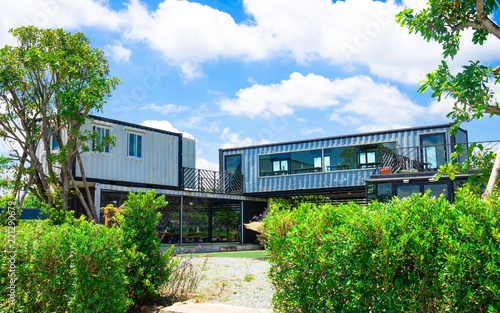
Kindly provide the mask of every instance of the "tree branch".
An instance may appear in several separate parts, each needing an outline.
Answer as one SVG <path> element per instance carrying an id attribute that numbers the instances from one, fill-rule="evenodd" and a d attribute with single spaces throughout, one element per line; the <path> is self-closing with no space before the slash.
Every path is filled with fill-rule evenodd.
<path id="1" fill-rule="evenodd" d="M 477 0 L 476 2 L 476 6 L 477 16 L 479 20 L 483 26 L 482 28 L 489 31 L 490 32 L 499 39 L 500 39 L 500 27 L 488 17 L 484 9 L 484 0 Z"/>
<path id="2" fill-rule="evenodd" d="M 485 108 L 485 113 L 491 114 L 491 113 L 500 115 L 500 107 L 498 106 L 497 106 L 490 105 Z"/>

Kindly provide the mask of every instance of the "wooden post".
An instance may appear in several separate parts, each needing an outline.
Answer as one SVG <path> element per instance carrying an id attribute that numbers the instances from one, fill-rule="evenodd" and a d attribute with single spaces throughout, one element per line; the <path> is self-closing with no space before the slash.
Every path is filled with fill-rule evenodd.
<path id="1" fill-rule="evenodd" d="M 492 191 L 498 179 L 500 168 L 500 146 L 499 148 L 496 157 L 494 165 L 489 179 L 487 187 L 485 191 L 482 195 L 483 200 L 487 199 L 489 195 Z"/>

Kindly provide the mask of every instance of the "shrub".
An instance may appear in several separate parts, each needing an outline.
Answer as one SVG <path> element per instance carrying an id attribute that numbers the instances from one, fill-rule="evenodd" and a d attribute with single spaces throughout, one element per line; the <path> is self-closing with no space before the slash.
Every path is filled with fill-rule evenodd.
<path id="1" fill-rule="evenodd" d="M 49 224 L 54 225 L 60 225 L 66 223 L 72 223 L 74 220 L 74 211 L 65 209 L 63 200 L 62 195 L 61 187 L 59 186 L 49 192 L 53 195 L 51 197 L 54 202 L 51 208 L 47 203 L 41 203 L 41 212 L 48 217 Z"/>
<path id="2" fill-rule="evenodd" d="M 281 210 L 273 206 L 270 214 L 264 221 L 264 231 L 269 239 L 267 247 L 270 253 L 272 266 L 270 276 L 276 290 L 273 299 L 275 309 L 285 312 L 443 312 L 495 312 L 500 305 L 500 194 L 496 194 L 487 201 L 481 201 L 466 188 L 457 194 L 455 204 L 451 205 L 444 199 L 418 195 L 386 203 L 373 202 L 366 206 L 351 204 L 334 207 L 328 204 L 318 205 L 303 203 L 293 210 Z"/>
<path id="3" fill-rule="evenodd" d="M 17 226 L 19 222 L 19 219 L 22 213 L 22 211 L 19 207 L 17 202 L 13 196 L 9 195 L 4 195 L 6 196 L 0 197 L 0 208 L 3 209 L 0 215 L 0 226 Z"/>
<path id="4" fill-rule="evenodd" d="M 0 266 L 1 310 L 8 312 L 124 312 L 131 303 L 126 297 L 127 279 L 123 268 L 124 254 L 121 248 L 121 230 L 114 228 L 110 229 L 78 219 L 73 225 L 67 224 L 52 227 L 47 221 L 25 224 L 15 228 L 15 242 L 11 248 L 8 238 L 12 231 L 5 227 L 0 229 Z M 15 277 L 15 302 L 12 306 L 8 303 L 9 291 L 8 286 Z M 9 258 L 15 259 L 13 272 Z"/>
<path id="5" fill-rule="evenodd" d="M 127 258 L 126 271 L 129 278 L 129 296 L 138 304 L 148 301 L 153 300 L 157 293 L 159 286 L 168 281 L 172 268 L 171 264 L 169 261 L 172 255 L 173 246 L 164 253 L 159 252 L 161 245 L 160 240 L 156 235 L 156 226 L 161 217 L 161 213 L 157 212 L 157 209 L 166 206 L 167 202 L 164 200 L 164 196 L 157 197 L 154 190 L 144 194 L 140 191 L 136 194 L 130 193 L 128 199 L 125 203 L 123 212 L 116 215 L 116 219 L 121 226 L 123 233 L 123 245 Z"/>

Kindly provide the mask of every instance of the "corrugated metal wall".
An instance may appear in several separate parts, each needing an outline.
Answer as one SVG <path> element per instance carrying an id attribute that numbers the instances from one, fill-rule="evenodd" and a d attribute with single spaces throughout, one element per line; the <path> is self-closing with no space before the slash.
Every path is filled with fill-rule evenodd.
<path id="1" fill-rule="evenodd" d="M 88 152 L 82 154 L 82 159 L 84 166 L 86 177 L 89 178 L 136 183 L 151 184 L 171 186 L 178 186 L 179 182 L 179 136 L 134 127 L 95 120 L 95 124 L 91 124 L 89 120 L 85 125 L 85 129 L 91 130 L 93 125 L 106 127 L 110 129 L 110 135 L 116 135 L 116 145 L 109 154 Z M 142 135 L 142 158 L 136 158 L 127 156 L 127 134 L 131 132 Z M 76 176 L 80 177 L 81 175 L 78 165 L 76 168 Z M 185 159 L 190 159 L 187 155 Z"/>
<path id="2" fill-rule="evenodd" d="M 450 126 L 439 126 L 441 127 L 418 129 L 408 129 L 399 131 L 374 133 L 322 139 L 308 141 L 259 146 L 229 150 L 222 150 L 222 155 L 238 154 L 242 154 L 242 171 L 244 178 L 244 193 L 252 193 L 282 191 L 304 190 L 337 187 L 363 186 L 366 178 L 367 180 L 374 169 L 366 169 L 289 175 L 277 176 L 259 177 L 259 155 L 268 154 L 290 152 L 367 144 L 374 143 L 394 142 L 401 147 L 414 147 L 420 145 L 420 134 L 424 134 L 440 132 L 448 132 Z M 449 143 L 449 136 L 446 136 L 447 143 Z"/>

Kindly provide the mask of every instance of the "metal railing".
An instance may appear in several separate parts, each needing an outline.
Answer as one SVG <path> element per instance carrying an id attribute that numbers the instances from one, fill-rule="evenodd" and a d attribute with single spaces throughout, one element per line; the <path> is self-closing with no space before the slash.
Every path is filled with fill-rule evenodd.
<path id="1" fill-rule="evenodd" d="M 243 175 L 231 174 L 226 172 L 222 172 L 191 168 L 182 168 L 183 178 L 182 189 L 184 190 L 224 194 L 243 194 Z"/>
<path id="2" fill-rule="evenodd" d="M 460 163 L 464 161 L 468 156 L 468 147 L 473 148 L 471 152 L 474 155 L 489 153 L 491 152 L 496 153 L 500 145 L 500 141 L 485 141 L 483 142 L 439 145 L 398 148 L 393 150 L 381 150 L 381 162 L 374 171 L 374 174 L 380 174 L 380 169 L 389 167 L 392 173 L 425 172 L 438 170 L 439 166 L 451 161 L 454 154 L 454 161 Z"/>

